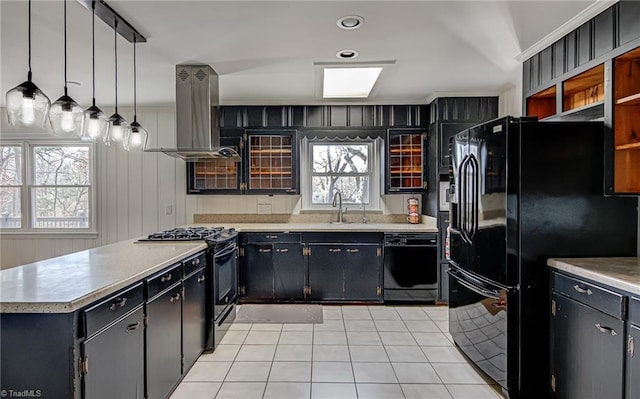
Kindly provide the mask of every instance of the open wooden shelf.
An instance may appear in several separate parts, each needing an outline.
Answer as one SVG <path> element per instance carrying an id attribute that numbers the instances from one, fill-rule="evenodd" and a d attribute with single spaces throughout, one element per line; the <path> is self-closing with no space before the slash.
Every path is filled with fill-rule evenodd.
<path id="1" fill-rule="evenodd" d="M 527 116 L 535 116 L 539 119 L 543 119 L 556 114 L 556 86 L 554 85 L 527 98 Z"/>
<path id="2" fill-rule="evenodd" d="M 636 93 L 616 100 L 615 104 L 618 105 L 636 105 L 640 104 L 640 93 Z"/>
<path id="3" fill-rule="evenodd" d="M 621 194 L 640 194 L 640 46 L 614 59 L 614 185 L 614 192 Z"/>
<path id="4" fill-rule="evenodd" d="M 389 152 L 394 155 L 398 154 L 401 155 L 412 155 L 410 154 L 417 155 L 415 154 L 421 155 L 422 151 L 422 147 L 412 147 L 406 148 L 408 147 L 398 148 L 390 147 L 390 148 Z"/>
<path id="5" fill-rule="evenodd" d="M 605 94 L 604 87 L 604 64 L 600 64 L 563 82 L 563 111 L 568 111 L 580 108 L 586 105 L 604 101 Z"/>
<path id="6" fill-rule="evenodd" d="M 600 101 L 600 102 L 588 104 L 582 106 L 574 109 L 550 116 L 541 121 L 581 121 L 590 120 L 588 121 L 598 120 L 604 117 L 604 101 Z"/>

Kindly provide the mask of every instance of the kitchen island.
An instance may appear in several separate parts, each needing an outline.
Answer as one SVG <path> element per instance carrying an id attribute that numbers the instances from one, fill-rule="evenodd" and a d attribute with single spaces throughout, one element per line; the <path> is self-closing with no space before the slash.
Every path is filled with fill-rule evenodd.
<path id="1" fill-rule="evenodd" d="M 552 258 L 546 263 L 551 267 L 550 316 L 550 393 L 552 398 L 635 398 L 640 397 L 640 354 L 634 347 L 640 340 L 640 257 L 614 257 L 609 258 Z"/>

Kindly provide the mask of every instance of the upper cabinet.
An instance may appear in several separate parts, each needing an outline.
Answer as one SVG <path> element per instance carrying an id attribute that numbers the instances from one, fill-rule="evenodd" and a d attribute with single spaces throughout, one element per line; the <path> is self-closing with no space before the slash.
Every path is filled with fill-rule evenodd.
<path id="1" fill-rule="evenodd" d="M 241 162 L 237 162 L 221 160 L 211 160 L 192 162 L 187 162 L 187 174 L 188 194 L 240 194 L 244 193 L 261 194 L 295 194 L 299 193 L 296 134 L 296 129 L 274 129 L 252 130 L 247 129 L 243 134 L 233 137 L 221 137 L 221 144 L 235 149 L 240 153 L 242 158 Z"/>
<path id="2" fill-rule="evenodd" d="M 569 120 L 595 120 L 604 121 L 607 140 L 604 150 L 605 183 L 604 193 L 608 195 L 639 195 L 640 191 L 640 114 L 640 1 L 630 0 L 621 0 L 523 63 L 523 100 L 524 114 L 546 121 Z"/>
<path id="3" fill-rule="evenodd" d="M 422 129 L 389 129 L 387 133 L 386 154 L 386 166 L 385 193 L 418 192 L 425 190 L 425 168 L 427 164 L 425 155 L 425 131 Z"/>
<path id="4" fill-rule="evenodd" d="M 640 47 L 615 58 L 614 65 L 614 148 L 614 191 L 618 193 L 640 193 Z"/>

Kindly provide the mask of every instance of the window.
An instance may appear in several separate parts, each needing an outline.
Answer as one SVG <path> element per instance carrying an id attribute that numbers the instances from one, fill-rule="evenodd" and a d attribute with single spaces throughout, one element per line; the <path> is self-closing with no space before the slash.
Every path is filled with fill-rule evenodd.
<path id="1" fill-rule="evenodd" d="M 94 227 L 93 218 L 93 152 L 90 144 L 67 143 L 61 144 L 22 142 L 0 145 L 0 228 L 12 231 L 88 231 Z"/>
<path id="2" fill-rule="evenodd" d="M 301 180 L 307 185 L 303 189 L 303 209 L 331 209 L 334 195 L 337 190 L 341 193 L 343 204 L 365 205 L 369 208 L 379 209 L 379 169 L 377 153 L 379 149 L 376 141 L 370 140 L 346 141 L 303 141 L 303 151 L 306 155 L 303 168 L 308 177 Z"/>

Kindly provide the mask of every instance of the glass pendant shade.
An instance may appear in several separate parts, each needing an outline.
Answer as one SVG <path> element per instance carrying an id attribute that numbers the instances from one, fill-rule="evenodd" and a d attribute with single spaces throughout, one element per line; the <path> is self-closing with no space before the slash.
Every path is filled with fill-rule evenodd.
<path id="1" fill-rule="evenodd" d="M 128 149 L 133 152 L 143 152 L 146 148 L 148 137 L 148 133 L 146 129 L 142 126 L 135 120 L 130 124 L 130 132 L 128 144 Z"/>
<path id="2" fill-rule="evenodd" d="M 72 98 L 66 95 L 63 95 L 51 105 L 49 116 L 54 135 L 66 137 L 80 137 L 82 133 L 83 123 L 83 110 Z"/>
<path id="3" fill-rule="evenodd" d="M 83 118 L 83 127 L 81 139 L 87 141 L 96 142 L 100 137 L 104 137 L 108 126 L 108 121 L 106 116 L 102 110 L 96 106 L 92 105 L 84 111 Z"/>
<path id="4" fill-rule="evenodd" d="M 31 82 L 31 74 L 29 71 L 28 80 L 10 90 L 6 94 L 6 105 L 9 125 L 27 128 L 35 127 L 43 129 L 47 120 L 51 104 L 49 99 L 35 84 Z"/>
<path id="5" fill-rule="evenodd" d="M 114 113 L 108 120 L 108 128 L 106 134 L 104 138 L 104 144 L 109 145 L 112 143 L 120 144 L 124 147 L 125 140 L 128 136 L 129 125 L 125 119 L 120 115 L 118 113 Z"/>

